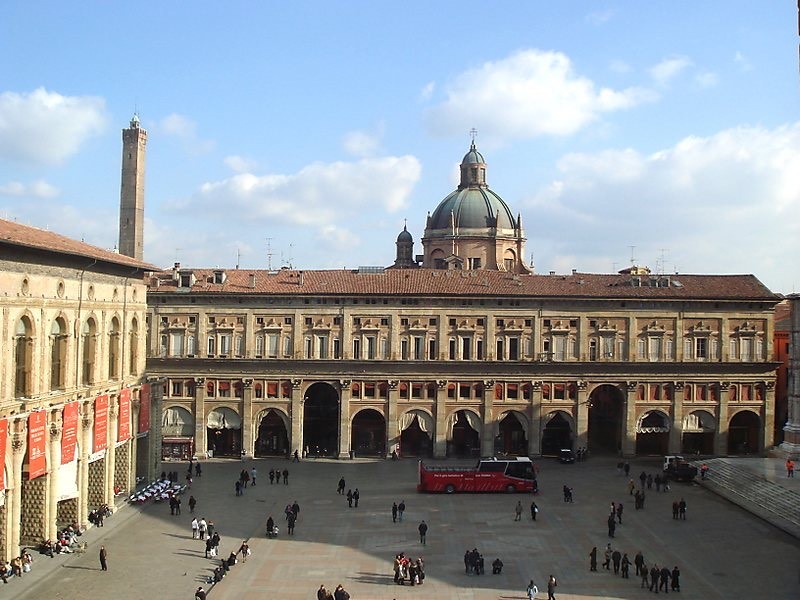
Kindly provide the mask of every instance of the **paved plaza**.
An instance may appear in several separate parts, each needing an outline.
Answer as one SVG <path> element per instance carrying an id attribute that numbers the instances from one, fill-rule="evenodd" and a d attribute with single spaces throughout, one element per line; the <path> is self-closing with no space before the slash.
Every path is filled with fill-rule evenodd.
<path id="1" fill-rule="evenodd" d="M 213 520 L 222 537 L 221 554 L 226 556 L 248 538 L 253 554 L 245 564 L 238 564 L 208 595 L 214 599 L 314 599 L 320 583 L 331 589 L 341 582 L 354 600 L 447 599 L 469 600 L 525 598 L 525 585 L 534 578 L 544 599 L 547 578 L 552 572 L 558 579 L 557 598 L 649 598 L 632 571 L 627 581 L 605 571 L 590 573 L 588 555 L 593 545 L 601 552 L 608 541 L 606 522 L 610 501 L 624 502 L 623 524 L 617 528 L 613 544 L 631 558 L 641 549 L 647 562 L 681 568 L 681 598 L 787 599 L 800 597 L 800 542 L 696 485 L 674 484 L 670 493 L 648 492 L 644 511 L 635 511 L 623 477 L 617 473 L 614 459 L 596 459 L 573 465 L 562 465 L 549 458 L 540 462 L 537 522 L 530 521 L 530 495 L 485 494 L 423 495 L 416 492 L 416 461 L 342 461 L 312 460 L 292 464 L 283 459 L 246 461 L 205 460 L 202 478 L 195 479 L 191 493 L 199 500 L 195 514 Z M 171 517 L 167 503 L 124 507 L 101 528 L 87 531 L 88 553 L 50 559 L 35 553 L 34 572 L 0 587 L 0 595 L 23 599 L 113 599 L 190 600 L 218 561 L 204 559 L 204 542 L 191 539 L 188 493 L 183 497 L 183 516 Z M 424 557 L 427 579 L 422 587 L 398 586 L 392 582 L 392 559 L 397 552 Z M 475 547 L 485 556 L 486 575 L 466 576 L 463 563 L 464 551 Z M 241 468 L 258 468 L 258 482 L 241 497 L 234 496 L 234 482 Z M 287 537 L 282 509 L 297 499 L 301 507 L 295 537 Z M 349 488 L 360 488 L 360 507 L 351 509 L 335 489 L 341 475 Z M 290 469 L 289 485 L 270 485 L 267 476 L 270 467 Z M 671 503 L 682 496 L 688 503 L 687 521 L 672 520 Z M 270 514 L 282 528 L 277 541 L 264 538 L 264 522 Z M 390 507 L 403 498 L 407 506 L 403 523 L 392 523 Z M 658 461 L 633 461 L 631 475 L 646 471 L 656 474 Z M 419 544 L 417 527 L 422 518 L 430 525 L 426 547 Z M 102 543 L 108 550 L 109 572 L 101 572 L 97 554 Z M 565 483 L 574 488 L 574 504 L 563 503 L 561 489 Z M 500 556 L 505 566 L 501 575 L 491 575 L 491 561 Z M 514 508 L 518 499 L 526 509 L 522 522 L 514 522 Z M 187 463 L 172 463 L 163 468 L 184 474 Z"/>

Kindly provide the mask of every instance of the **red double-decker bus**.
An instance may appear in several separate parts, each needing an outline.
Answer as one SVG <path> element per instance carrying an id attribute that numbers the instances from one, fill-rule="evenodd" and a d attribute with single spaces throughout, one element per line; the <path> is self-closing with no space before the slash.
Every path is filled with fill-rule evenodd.
<path id="1" fill-rule="evenodd" d="M 538 492 L 534 465 L 529 457 L 516 457 L 514 458 L 483 458 L 473 467 L 426 465 L 420 460 L 419 465 L 419 477 L 417 489 L 421 492 L 442 492 L 446 493 L 465 492 L 521 492 L 534 493 Z"/>

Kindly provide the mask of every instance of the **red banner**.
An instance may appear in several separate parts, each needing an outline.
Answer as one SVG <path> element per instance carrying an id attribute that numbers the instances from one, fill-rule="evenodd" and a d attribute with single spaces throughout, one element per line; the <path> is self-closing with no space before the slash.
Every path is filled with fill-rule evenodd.
<path id="1" fill-rule="evenodd" d="M 124 441 L 130 439 L 131 435 L 131 407 L 130 388 L 125 388 L 120 391 L 119 397 L 118 430 L 117 441 Z"/>
<path id="2" fill-rule="evenodd" d="M 46 451 L 46 431 L 47 413 L 43 410 L 30 413 L 28 420 L 28 479 L 32 480 L 46 473 L 47 469 L 45 449 Z"/>
<path id="3" fill-rule="evenodd" d="M 93 452 L 95 453 L 103 450 L 107 448 L 108 429 L 108 395 L 100 395 L 95 400 L 95 406 L 93 444 Z"/>
<path id="4" fill-rule="evenodd" d="M 140 403 L 138 419 L 138 432 L 143 433 L 149 431 L 150 425 L 150 384 L 142 384 L 140 391 Z"/>
<path id="5" fill-rule="evenodd" d="M 79 406 L 79 402 L 69 402 L 64 405 L 62 417 L 63 427 L 61 445 L 61 464 L 67 464 L 71 462 L 75 459 L 77 438 L 78 434 Z"/>
<path id="6" fill-rule="evenodd" d="M 0 490 L 5 490 L 5 458 L 7 442 L 8 423 L 6 419 L 0 419 Z"/>

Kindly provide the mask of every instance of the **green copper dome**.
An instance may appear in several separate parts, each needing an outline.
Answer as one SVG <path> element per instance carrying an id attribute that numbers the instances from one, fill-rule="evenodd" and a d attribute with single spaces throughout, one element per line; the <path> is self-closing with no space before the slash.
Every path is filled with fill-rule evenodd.
<path id="1" fill-rule="evenodd" d="M 441 201 L 431 216 L 428 225 L 428 230 L 439 230 L 450 229 L 454 226 L 459 229 L 484 229 L 488 228 L 511 229 L 515 228 L 515 220 L 508 206 L 500 197 L 487 187 L 457 189 Z M 454 217 L 451 225 L 451 213 Z"/>

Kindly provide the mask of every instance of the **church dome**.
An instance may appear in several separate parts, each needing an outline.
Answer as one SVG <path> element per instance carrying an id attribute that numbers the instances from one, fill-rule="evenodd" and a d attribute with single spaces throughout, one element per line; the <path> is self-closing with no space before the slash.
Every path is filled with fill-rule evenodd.
<path id="1" fill-rule="evenodd" d="M 455 227 L 462 230 L 467 229 L 485 229 L 489 228 L 506 229 L 515 229 L 515 220 L 507 204 L 495 193 L 487 187 L 474 188 L 457 189 L 442 200 L 432 214 L 427 229 L 432 230 L 449 230 Z M 451 224 L 451 213 L 453 220 Z"/>
<path id="2" fill-rule="evenodd" d="M 475 164 L 485 164 L 484 158 L 480 152 L 478 152 L 473 141 L 469 150 L 462 160 L 461 165 Z"/>
<path id="3" fill-rule="evenodd" d="M 406 226 L 404 224 L 404 229 L 399 234 L 396 241 L 399 243 L 413 243 L 413 239 L 411 234 L 407 230 Z"/>

